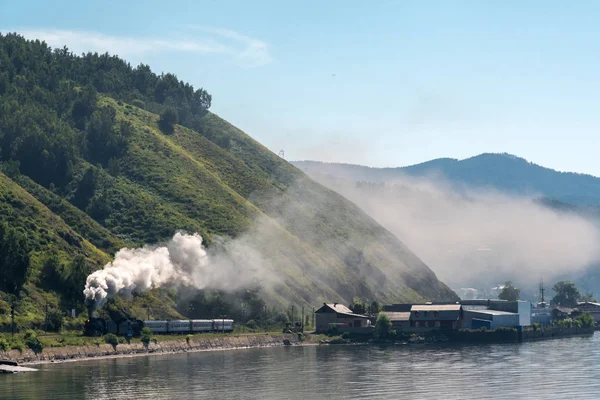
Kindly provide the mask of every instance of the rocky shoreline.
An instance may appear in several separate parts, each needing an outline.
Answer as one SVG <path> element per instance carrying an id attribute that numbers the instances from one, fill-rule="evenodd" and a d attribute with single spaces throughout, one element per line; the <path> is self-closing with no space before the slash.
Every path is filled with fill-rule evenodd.
<path id="1" fill-rule="evenodd" d="M 303 343 L 298 340 L 298 336 L 293 334 L 283 334 L 279 335 L 252 335 L 204 338 L 179 339 L 150 343 L 147 348 L 142 343 L 128 344 L 120 344 L 114 346 L 107 344 L 80 346 L 50 347 L 37 354 L 30 349 L 18 350 L 11 350 L 7 352 L 0 351 L 0 361 L 11 361 L 20 364 L 36 364 L 71 361 L 125 357 L 134 356 L 143 356 L 153 354 L 168 354 L 220 350 L 256 348 L 273 347 L 288 345 L 299 345 Z"/>

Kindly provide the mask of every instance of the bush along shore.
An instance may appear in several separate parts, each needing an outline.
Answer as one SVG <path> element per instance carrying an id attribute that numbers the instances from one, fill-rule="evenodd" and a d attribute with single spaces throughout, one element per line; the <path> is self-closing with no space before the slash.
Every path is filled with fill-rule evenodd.
<path id="1" fill-rule="evenodd" d="M 170 340 L 158 341 L 151 337 L 141 339 L 148 339 L 134 343 L 119 343 L 108 335 L 103 339 L 104 343 L 92 343 L 80 346 L 50 347 L 43 348 L 34 345 L 30 347 L 19 349 L 0 349 L 0 361 L 8 361 L 31 364 L 62 361 L 90 359 L 101 357 L 112 357 L 134 355 L 179 353 L 185 352 L 234 349 L 285 346 L 283 345 L 298 345 L 303 343 L 307 337 L 295 334 L 258 334 L 254 335 L 199 337 L 181 337 Z"/>

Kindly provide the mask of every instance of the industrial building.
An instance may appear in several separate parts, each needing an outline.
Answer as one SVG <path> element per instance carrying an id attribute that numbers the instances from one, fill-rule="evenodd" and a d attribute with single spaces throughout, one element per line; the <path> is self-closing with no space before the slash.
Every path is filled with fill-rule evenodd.
<path id="1" fill-rule="evenodd" d="M 385 305 L 382 310 L 386 312 L 392 323 L 392 328 L 397 331 L 412 332 L 419 332 L 435 330 L 455 330 L 463 328 L 476 329 L 482 328 L 493 329 L 500 327 L 522 327 L 531 325 L 532 315 L 531 303 L 524 301 L 482 300 L 473 299 L 450 304 L 446 303 L 438 304 L 434 303 L 420 304 L 401 304 Z M 598 317 L 600 318 L 600 308 Z"/>
<path id="2" fill-rule="evenodd" d="M 465 319 L 464 328 L 473 328 L 472 323 L 473 318 L 478 320 L 475 325 L 481 327 L 488 324 L 494 327 L 504 326 L 507 327 L 522 327 L 532 325 L 531 318 L 531 302 L 519 300 L 515 301 L 481 299 L 477 300 L 466 300 L 460 301 L 465 311 Z M 489 321 L 488 323 L 481 321 Z"/>
<path id="3" fill-rule="evenodd" d="M 413 305 L 411 308 L 410 324 L 412 328 L 417 328 L 450 329 L 458 329 L 462 327 L 463 311 L 461 304 L 426 304 L 424 305 Z"/>
<path id="4" fill-rule="evenodd" d="M 517 313 L 513 313 L 502 311 L 486 309 L 481 309 L 479 310 L 465 310 L 463 324 L 465 328 L 476 329 L 482 328 L 493 329 L 500 327 L 514 327 L 519 326 L 519 316 Z"/>
<path id="5" fill-rule="evenodd" d="M 316 323 L 316 332 L 326 332 L 331 329 L 335 328 L 340 332 L 359 332 L 371 326 L 371 324 L 368 316 L 354 313 L 347 307 L 341 304 L 337 303 L 328 304 L 324 303 L 322 307 L 315 311 Z"/>
<path id="6" fill-rule="evenodd" d="M 596 323 L 600 323 L 600 303 L 592 302 L 578 302 L 577 306 L 577 310 L 582 313 L 586 312 L 590 313 Z"/>
<path id="7" fill-rule="evenodd" d="M 393 329 L 397 331 L 412 332 L 421 332 L 431 330 L 454 329 L 460 329 L 462 326 L 462 308 L 460 304 L 437 304 L 429 303 L 427 304 L 396 304 L 383 306 L 383 311 L 387 314 L 391 321 Z"/>

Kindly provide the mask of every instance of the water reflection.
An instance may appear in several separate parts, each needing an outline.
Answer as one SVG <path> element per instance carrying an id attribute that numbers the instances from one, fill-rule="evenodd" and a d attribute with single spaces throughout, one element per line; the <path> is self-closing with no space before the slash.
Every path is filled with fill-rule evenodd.
<path id="1" fill-rule="evenodd" d="M 409 346 L 389 347 L 363 346 L 293 347 L 182 354 L 43 365 L 42 372 L 11 376 L 0 376 L 0 399 L 61 399 L 82 398 L 105 399 L 206 399 L 224 398 L 233 399 L 262 398 L 266 399 L 357 398 L 368 396 L 375 398 L 423 398 L 442 397 L 446 399 L 473 398 L 574 398 L 589 399 L 600 398 L 600 373 L 594 367 L 600 363 L 600 334 L 590 338 L 574 338 L 535 343 L 479 346 Z"/>

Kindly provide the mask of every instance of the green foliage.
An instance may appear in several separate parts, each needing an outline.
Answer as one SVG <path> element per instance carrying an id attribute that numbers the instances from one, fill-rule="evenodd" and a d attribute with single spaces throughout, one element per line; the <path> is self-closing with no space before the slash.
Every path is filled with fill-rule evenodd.
<path id="1" fill-rule="evenodd" d="M 168 134 L 172 134 L 174 131 L 174 126 L 178 121 L 178 116 L 176 110 L 172 109 L 173 108 L 169 108 L 163 112 L 160 117 L 158 124 L 160 128 L 164 133 Z"/>
<path id="2" fill-rule="evenodd" d="M 498 296 L 499 300 L 515 301 L 519 299 L 520 295 L 520 289 L 514 287 L 514 286 L 511 281 L 506 281 L 503 288 L 500 292 Z"/>
<path id="3" fill-rule="evenodd" d="M 250 329 L 254 330 L 258 328 L 258 323 L 253 319 L 251 319 L 247 321 L 245 325 Z"/>
<path id="4" fill-rule="evenodd" d="M 0 338 L 0 351 L 4 351 L 5 352 L 9 350 L 10 350 L 10 346 L 8 341 L 1 337 Z"/>
<path id="5" fill-rule="evenodd" d="M 384 312 L 380 312 L 376 321 L 375 326 L 375 337 L 379 339 L 389 339 L 392 323 L 388 315 Z"/>
<path id="6" fill-rule="evenodd" d="M 370 305 L 369 304 L 370 314 L 378 314 L 382 309 L 382 305 L 377 302 L 378 301 L 373 301 Z"/>
<path id="7" fill-rule="evenodd" d="M 0 260 L 2 260 L 2 268 L 0 268 L 0 289 L 12 294 L 18 295 L 26 280 L 30 265 L 30 258 L 29 254 L 31 249 L 27 236 L 21 232 L 13 228 L 8 223 L 4 223 L 0 225 Z"/>
<path id="8" fill-rule="evenodd" d="M 533 330 L 535 331 L 539 331 L 541 329 L 541 325 L 539 323 L 535 322 L 532 325 Z"/>
<path id="9" fill-rule="evenodd" d="M 344 332 L 342 335 L 342 339 L 349 340 L 351 338 L 351 334 L 348 332 Z"/>
<path id="10" fill-rule="evenodd" d="M 64 316 L 63 312 L 59 309 L 50 309 L 46 317 L 47 330 L 53 332 L 60 332 L 61 329 L 64 323 Z"/>
<path id="11" fill-rule="evenodd" d="M 557 321 L 556 325 L 562 328 L 571 328 L 573 325 L 573 320 L 570 318 L 567 318 Z"/>
<path id="12" fill-rule="evenodd" d="M 114 347 L 115 347 L 119 344 L 119 340 L 117 336 L 115 334 L 109 333 L 105 335 L 104 336 L 104 342 L 108 344 L 110 344 Z"/>
<path id="13" fill-rule="evenodd" d="M 596 302 L 595 297 L 593 292 L 586 292 L 585 294 L 581 295 L 580 300 L 582 302 Z"/>
<path id="14" fill-rule="evenodd" d="M 43 343 L 38 339 L 36 332 L 32 330 L 28 330 L 25 334 L 24 337 L 24 341 L 25 345 L 37 354 L 42 352 L 42 351 L 44 347 Z"/>
<path id="15" fill-rule="evenodd" d="M 553 298 L 551 302 L 554 306 L 568 307 L 572 308 L 576 307 L 578 302 L 580 298 L 580 293 L 574 283 L 570 281 L 559 281 L 553 286 L 553 290 L 556 294 Z"/>
<path id="16" fill-rule="evenodd" d="M 578 315 L 574 320 L 580 322 L 582 327 L 586 327 L 586 328 L 595 326 L 595 321 L 592 315 L 588 312 L 583 312 L 582 314 Z"/>
<path id="17" fill-rule="evenodd" d="M 352 302 L 349 306 L 349 307 L 354 313 L 359 314 L 365 314 L 366 310 L 365 306 L 362 302 L 362 300 L 358 297 L 354 297 Z"/>
<path id="18" fill-rule="evenodd" d="M 152 339 L 152 334 L 151 330 L 147 327 L 145 327 L 142 329 L 140 341 L 147 347 Z"/>

